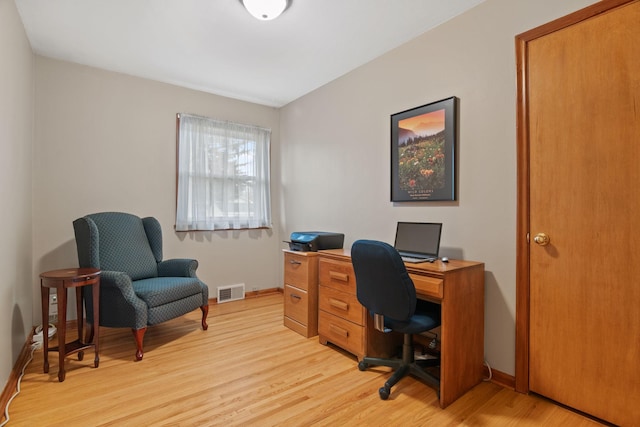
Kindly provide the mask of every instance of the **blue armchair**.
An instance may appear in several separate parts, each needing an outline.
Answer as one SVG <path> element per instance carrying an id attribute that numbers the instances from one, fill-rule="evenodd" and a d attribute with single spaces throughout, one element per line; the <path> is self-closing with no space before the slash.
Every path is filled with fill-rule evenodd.
<path id="1" fill-rule="evenodd" d="M 79 267 L 92 267 L 101 269 L 99 325 L 109 327 L 127 327 L 132 329 L 137 348 L 136 361 L 143 359 L 143 340 L 147 327 L 178 317 L 198 308 L 202 310 L 202 328 L 207 331 L 208 299 L 208 287 L 196 277 L 198 262 L 192 259 L 180 259 L 162 260 L 162 231 L 158 220 L 152 217 L 142 218 L 127 213 L 105 212 L 85 216 L 73 221 L 79 263 Z M 83 289 L 89 324 L 93 321 L 91 286 Z M 94 330 L 88 328 L 88 343 L 92 340 Z"/>

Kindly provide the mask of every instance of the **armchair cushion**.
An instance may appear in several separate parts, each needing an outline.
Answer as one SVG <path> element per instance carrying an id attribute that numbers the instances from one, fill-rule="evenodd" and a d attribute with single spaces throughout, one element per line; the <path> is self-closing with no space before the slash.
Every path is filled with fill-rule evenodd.
<path id="1" fill-rule="evenodd" d="M 186 277 L 157 277 L 155 278 L 143 279 L 133 282 L 133 287 L 136 295 L 146 303 L 148 307 L 157 307 L 195 295 L 201 296 L 203 292 L 201 282 L 196 278 Z"/>

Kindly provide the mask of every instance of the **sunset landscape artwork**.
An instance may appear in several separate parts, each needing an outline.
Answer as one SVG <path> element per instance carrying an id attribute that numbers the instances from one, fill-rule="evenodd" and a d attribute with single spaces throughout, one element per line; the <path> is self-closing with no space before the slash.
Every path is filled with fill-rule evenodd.
<path id="1" fill-rule="evenodd" d="M 443 188 L 445 184 L 445 156 L 444 151 L 445 139 L 444 135 L 445 125 L 445 109 L 428 113 L 399 121 L 399 158 L 398 169 L 401 188 L 411 195 L 420 195 L 425 196 L 437 189 Z"/>
<path id="2" fill-rule="evenodd" d="M 436 111 L 405 119 L 399 121 L 399 127 L 401 131 L 400 140 L 401 143 L 407 141 L 402 141 L 402 134 L 405 130 L 405 139 L 406 138 L 412 135 L 426 137 L 444 131 L 445 127 L 445 110 L 441 109 Z"/>
<path id="3" fill-rule="evenodd" d="M 453 153 L 452 143 L 454 132 L 453 123 L 448 122 L 454 114 L 447 110 L 447 105 L 436 105 L 430 104 L 413 110 L 392 116 L 392 144 L 393 155 L 392 200 L 400 199 L 399 201 L 441 200 L 452 199 L 452 186 L 453 182 L 451 157 Z"/>

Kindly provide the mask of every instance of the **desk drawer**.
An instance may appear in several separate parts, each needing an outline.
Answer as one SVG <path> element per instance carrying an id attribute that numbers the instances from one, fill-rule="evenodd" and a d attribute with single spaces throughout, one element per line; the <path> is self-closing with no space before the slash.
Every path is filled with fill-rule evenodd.
<path id="1" fill-rule="evenodd" d="M 356 295 L 325 286 L 320 286 L 319 309 L 327 312 L 360 325 L 365 325 L 365 311 L 357 299 Z"/>
<path id="2" fill-rule="evenodd" d="M 307 326 L 309 309 L 308 308 L 309 304 L 308 293 L 305 291 L 285 284 L 284 295 L 284 315 L 301 323 Z"/>
<path id="3" fill-rule="evenodd" d="M 296 254 L 285 252 L 284 267 L 284 277 L 285 285 L 292 285 L 301 289 L 308 290 L 308 284 L 310 281 L 310 269 L 309 258 L 303 255 Z"/>
<path id="4" fill-rule="evenodd" d="M 319 261 L 319 283 L 321 286 L 325 286 L 355 295 L 356 293 L 356 289 L 355 274 L 351 263 L 321 258 Z"/>
<path id="5" fill-rule="evenodd" d="M 319 328 L 318 332 L 321 338 L 333 343 L 346 350 L 360 357 L 364 356 L 364 327 L 353 323 L 334 315 L 328 313 L 321 310 L 319 313 Z"/>
<path id="6" fill-rule="evenodd" d="M 431 297 L 439 299 L 443 299 L 443 280 L 427 276 L 416 275 L 414 274 L 408 274 L 414 283 L 418 296 L 422 295 Z"/>

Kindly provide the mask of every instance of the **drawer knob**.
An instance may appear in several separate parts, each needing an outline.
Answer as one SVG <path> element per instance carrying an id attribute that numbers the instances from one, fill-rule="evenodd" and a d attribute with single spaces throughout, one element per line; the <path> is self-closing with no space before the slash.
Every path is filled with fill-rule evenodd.
<path id="1" fill-rule="evenodd" d="M 292 298 L 296 299 L 301 300 L 301 296 L 291 293 L 290 295 L 291 297 Z"/>
<path id="2" fill-rule="evenodd" d="M 295 260 L 290 260 L 289 263 L 293 265 L 298 265 L 303 264 L 299 261 Z"/>

